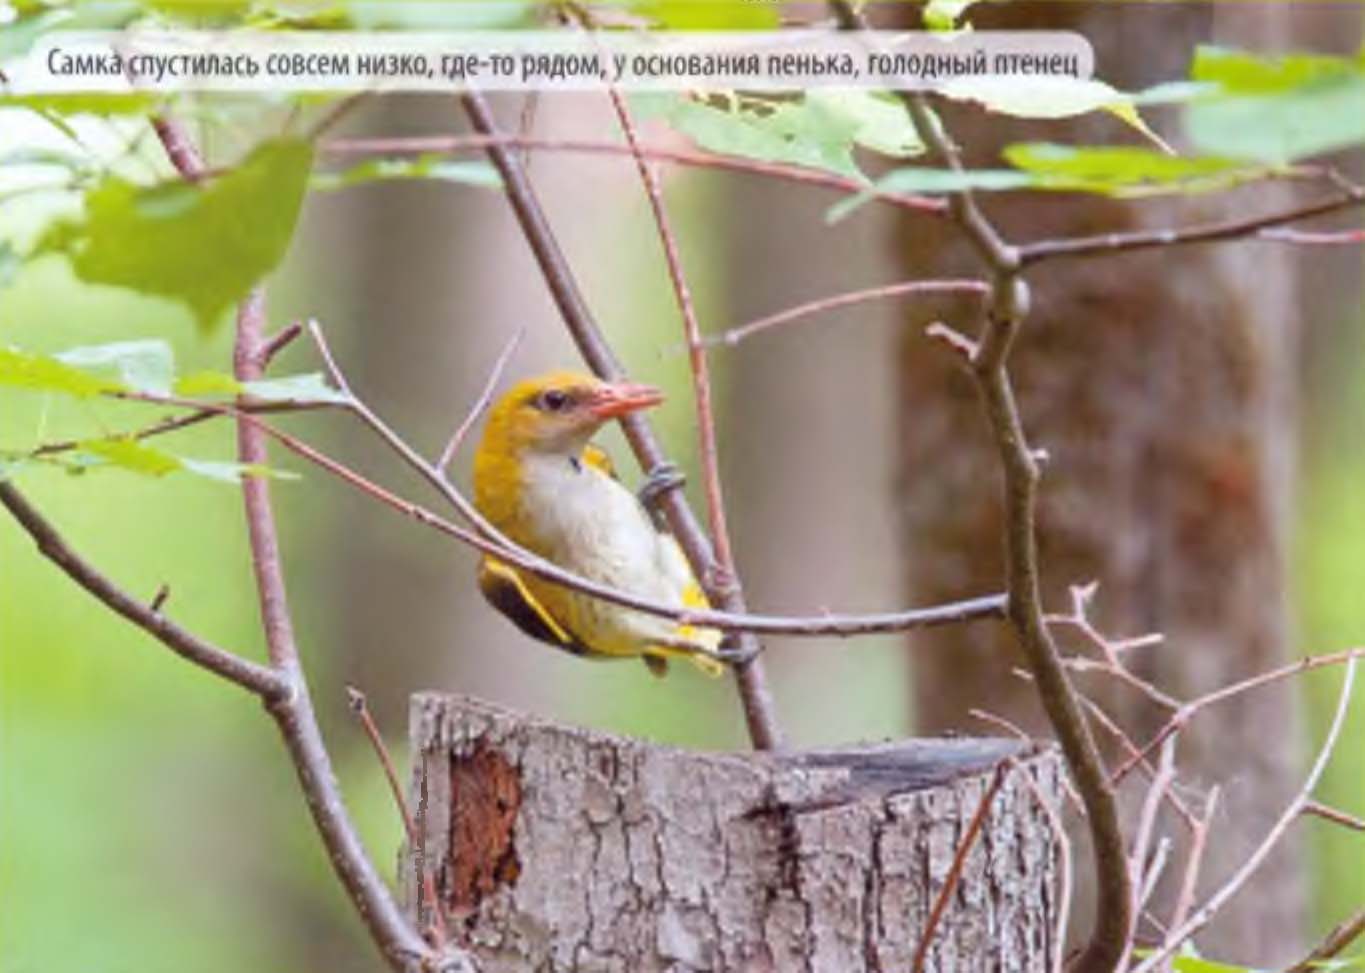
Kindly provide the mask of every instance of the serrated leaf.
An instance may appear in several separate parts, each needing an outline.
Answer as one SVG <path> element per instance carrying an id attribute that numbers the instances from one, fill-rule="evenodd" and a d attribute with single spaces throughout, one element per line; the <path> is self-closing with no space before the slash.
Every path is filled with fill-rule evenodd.
<path id="1" fill-rule="evenodd" d="M 113 391 L 122 391 L 123 387 L 118 383 L 99 378 L 45 355 L 23 352 L 10 348 L 0 348 L 0 385 L 63 393 L 83 397 L 89 397 Z"/>
<path id="2" fill-rule="evenodd" d="M 88 369 L 111 366 L 116 369 L 123 385 L 136 391 L 164 395 L 170 393 L 175 371 L 174 354 L 168 342 L 157 339 L 145 339 L 74 348 L 64 351 L 54 356 L 58 361 L 83 369 Z"/>
<path id="3" fill-rule="evenodd" d="M 375 159 L 364 162 L 338 173 L 315 173 L 310 180 L 310 188 L 323 191 L 333 191 L 369 182 L 393 180 L 426 179 L 456 182 L 483 188 L 502 189 L 502 180 L 496 169 L 489 163 L 481 161 L 452 161 L 440 155 L 430 154 L 411 159 Z"/>
<path id="4" fill-rule="evenodd" d="M 77 276 L 90 283 L 110 284 L 180 300 L 191 308 L 204 330 L 213 326 L 226 308 L 240 299 L 265 275 L 276 267 L 288 247 L 301 205 L 312 157 L 311 145 L 299 140 L 274 140 L 264 143 L 227 174 L 201 187 L 174 181 L 145 189 L 111 176 L 87 193 L 84 218 L 64 221 L 51 228 L 39 243 L 38 252 L 65 252 Z"/>
<path id="5" fill-rule="evenodd" d="M 760 160 L 795 164 L 860 179 L 865 178 L 853 161 L 852 150 L 865 120 L 817 100 L 776 100 L 752 98 L 730 98 L 726 107 L 682 97 L 639 99 L 646 112 L 663 116 L 669 124 L 708 151 Z"/>
<path id="6" fill-rule="evenodd" d="M 265 379 L 241 383 L 242 391 L 260 400 L 274 402 L 328 402 L 336 404 L 346 404 L 351 400 L 342 392 L 328 385 L 321 373 L 314 372 L 271 379 Z"/>

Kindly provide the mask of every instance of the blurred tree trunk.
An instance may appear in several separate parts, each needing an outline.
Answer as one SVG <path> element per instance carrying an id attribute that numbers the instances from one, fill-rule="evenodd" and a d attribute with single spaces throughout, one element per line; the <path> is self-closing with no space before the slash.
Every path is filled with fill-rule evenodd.
<path id="1" fill-rule="evenodd" d="M 1134 669 L 1178 697 L 1188 697 L 1282 662 L 1293 654 L 1286 588 L 1286 559 L 1295 441 L 1295 377 L 1299 317 L 1291 254 L 1251 242 L 1058 263 L 1029 274 L 1036 302 L 1013 359 L 1024 419 L 1035 445 L 1049 452 L 1041 495 L 1039 534 L 1048 608 L 1066 611 L 1068 585 L 1100 580 L 1094 616 L 1104 632 L 1123 636 L 1159 630 L 1167 643 L 1136 654 Z M 900 352 L 902 494 L 913 601 L 934 601 L 997 589 L 1000 583 L 999 476 L 970 380 L 923 334 L 928 312 L 915 315 Z M 1295 684 L 1283 683 L 1225 705 L 1182 735 L 1178 763 L 1187 789 L 1224 785 L 1224 800 L 1203 885 L 1219 880 L 1247 854 L 1297 784 L 1300 740 Z M 1195 45 L 1210 40 L 1280 50 L 1291 13 L 1285 9 L 1134 5 L 1090 4 L 973 7 L 977 28 L 1046 27 L 1081 30 L 1096 47 L 1096 75 L 1126 91 L 1184 76 Z M 1010 674 L 1022 662 L 1003 627 L 971 626 L 913 637 L 917 716 L 922 730 L 977 729 L 967 710 L 979 707 L 1041 732 L 1046 728 L 1030 687 Z M 1163 205 L 1039 195 L 984 198 L 985 209 L 1013 241 L 1220 219 L 1283 205 L 1289 194 L 1274 186 Z M 1214 958 L 1262 963 L 1294 954 L 1302 936 L 1305 899 L 1299 840 L 1291 836 L 1200 945 Z M 945 110 L 947 125 L 973 167 L 991 167 L 1004 143 L 1043 137 L 1059 142 L 1134 143 L 1136 136 L 1113 119 L 1095 116 L 1044 130 L 969 110 Z M 918 218 L 905 223 L 894 244 L 908 277 L 971 274 L 975 264 L 950 226 Z M 1092 681 L 1085 685 L 1141 741 L 1163 718 L 1130 692 Z M 1179 880 L 1181 856 L 1176 852 L 1167 885 Z M 1168 833 L 1183 840 L 1181 825 L 1167 822 Z"/>

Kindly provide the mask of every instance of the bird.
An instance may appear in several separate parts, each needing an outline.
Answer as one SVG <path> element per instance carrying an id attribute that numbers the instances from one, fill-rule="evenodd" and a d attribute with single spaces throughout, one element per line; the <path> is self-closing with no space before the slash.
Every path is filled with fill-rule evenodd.
<path id="1" fill-rule="evenodd" d="M 491 407 L 473 463 L 474 506 L 491 525 L 514 543 L 551 562 L 595 582 L 680 609 L 707 609 L 708 601 L 675 537 L 653 520 L 643 500 L 619 481 L 607 452 L 590 441 L 606 421 L 661 404 L 664 395 L 656 387 L 628 382 L 610 382 L 573 371 L 556 371 L 516 383 Z M 576 655 L 596 659 L 640 657 L 653 675 L 666 675 L 670 658 L 686 658 L 709 677 L 723 674 L 720 631 L 638 611 L 545 580 L 485 552 L 478 566 L 478 586 L 485 599 L 526 635 Z M 646 483 L 645 491 L 680 482 L 674 469 Z"/>

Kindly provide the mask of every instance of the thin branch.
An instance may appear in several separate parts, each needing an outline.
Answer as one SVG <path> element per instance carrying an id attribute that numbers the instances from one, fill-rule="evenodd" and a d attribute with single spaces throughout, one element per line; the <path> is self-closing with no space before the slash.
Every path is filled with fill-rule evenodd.
<path id="1" fill-rule="evenodd" d="M 333 139 L 320 144 L 323 154 L 343 156 L 360 155 L 395 155 L 452 154 L 466 152 L 486 152 L 493 148 L 630 157 L 634 154 L 628 145 L 615 142 L 535 137 L 494 132 L 490 134 L 375 138 Z M 671 147 L 640 145 L 640 154 L 651 160 L 690 166 L 761 175 L 848 193 L 874 193 L 872 199 L 905 209 L 933 215 L 946 214 L 947 204 L 941 199 L 904 194 L 873 191 L 865 181 L 825 171 L 787 164 Z"/>
<path id="2" fill-rule="evenodd" d="M 1257 237 L 1263 240 L 1313 246 L 1341 246 L 1365 243 L 1365 229 L 1360 229 L 1337 231 L 1309 231 L 1286 228 L 1271 228 L 1258 231 Z"/>
<path id="3" fill-rule="evenodd" d="M 1285 972 L 1287 973 L 1320 973 L 1326 962 L 1337 956 L 1365 933 L 1365 908 L 1360 908 L 1352 916 L 1336 926 L 1313 951 Z"/>
<path id="4" fill-rule="evenodd" d="M 284 699 L 292 690 L 287 680 L 270 669 L 240 657 L 200 638 L 164 616 L 154 597 L 152 604 L 145 604 L 122 590 L 73 550 L 56 530 L 11 482 L 0 481 L 0 502 L 31 537 L 39 551 L 80 586 L 111 609 L 151 635 L 181 657 L 267 700 Z"/>
<path id="5" fill-rule="evenodd" d="M 655 601 L 586 579 L 511 543 L 484 520 L 452 485 L 354 396 L 350 407 L 385 439 L 416 470 L 462 511 L 467 510 L 475 529 L 463 528 L 420 505 L 402 498 L 294 436 L 276 428 L 241 407 L 224 404 L 203 405 L 215 413 L 230 416 L 257 429 L 292 452 L 381 503 L 425 525 L 543 579 L 610 602 L 692 626 L 711 627 L 729 631 L 806 636 L 850 636 L 912 630 L 1005 616 L 1004 595 L 991 595 L 928 607 L 891 612 L 852 614 L 824 613 L 813 616 L 793 616 L 685 608 Z M 117 399 L 183 407 L 200 403 L 155 393 L 110 393 Z"/>
<path id="6" fill-rule="evenodd" d="M 346 689 L 349 707 L 357 719 L 380 763 L 402 822 L 409 847 L 415 847 L 420 840 L 418 831 L 399 780 L 391 757 L 380 732 L 369 710 L 365 693 L 347 684 Z M 450 940 L 432 874 L 424 868 L 420 877 L 420 886 L 431 914 L 432 929 L 437 946 L 443 946 Z"/>
<path id="7" fill-rule="evenodd" d="M 1020 246 L 1017 253 L 1022 266 L 1029 266 L 1051 259 L 1099 256 L 1154 248 L 1206 243 L 1249 237 L 1271 228 L 1321 215 L 1356 207 L 1365 203 L 1365 188 L 1342 183 L 1339 193 L 1327 199 L 1301 205 L 1270 215 L 1206 223 L 1183 228 L 1165 228 L 1064 239 L 1044 240 Z"/>
<path id="8" fill-rule="evenodd" d="M 1142 805 L 1130 855 L 1131 883 L 1134 891 L 1133 914 L 1139 915 L 1145 896 L 1142 890 L 1155 883 L 1157 870 L 1155 866 L 1149 871 L 1145 871 L 1148 852 L 1153 835 L 1160 806 L 1175 779 L 1175 768 L 1174 764 L 1176 737 L 1172 735 L 1163 747 L 1158 769 L 1150 785 Z M 1127 962 L 1126 952 L 1117 967 L 1121 968 Z"/>
<path id="9" fill-rule="evenodd" d="M 566 326 L 589 367 L 600 377 L 615 380 L 625 372 L 592 316 L 516 153 L 503 144 L 489 143 L 487 153 L 502 177 L 508 199 L 537 261 Z M 774 749 L 782 743 L 776 712 L 756 639 L 747 634 L 738 640 L 738 655 L 749 660 L 735 667 L 738 688 L 751 741 L 756 749 Z M 709 542 L 681 490 L 664 491 L 658 503 L 695 573 L 704 578 L 713 560 Z M 619 420 L 641 469 L 647 472 L 663 467 L 667 459 L 646 417 L 636 412 Z M 498 125 L 482 93 L 470 89 L 460 99 L 473 127 L 482 135 L 498 136 Z M 737 590 L 709 592 L 723 610 L 740 613 L 746 611 L 742 595 Z"/>
<path id="10" fill-rule="evenodd" d="M 677 240 L 668 217 L 658 176 L 641 154 L 637 131 L 623 96 L 614 86 L 608 86 L 608 92 L 619 122 L 633 153 L 662 245 L 668 273 L 681 314 L 687 345 L 694 392 L 699 455 L 714 559 L 714 568 L 721 580 L 715 582 L 722 587 L 739 586 L 727 519 L 720 471 L 712 386 L 700 326 L 690 288 L 683 270 Z"/>
<path id="11" fill-rule="evenodd" d="M 1004 538 L 1009 620 L 1035 679 L 1040 699 L 1085 804 L 1094 856 L 1096 882 L 1095 927 L 1074 968 L 1077 973 L 1112 973 L 1127 950 L 1133 926 L 1133 893 L 1115 791 L 1057 646 L 1043 618 L 1037 544 L 1036 505 L 1040 468 L 1023 428 L 1007 363 L 1010 349 L 1028 311 L 1029 291 L 1021 276 L 1022 263 L 1019 250 L 1004 239 L 979 208 L 972 193 L 963 190 L 949 196 L 949 215 L 991 274 L 992 290 L 982 334 L 969 364 L 980 391 L 1004 476 Z M 932 113 L 922 92 L 900 92 L 919 138 L 933 157 L 949 171 L 962 171 L 960 155 Z M 842 29 L 861 31 L 867 26 L 860 11 L 848 0 L 830 0 L 830 6 Z"/>
<path id="12" fill-rule="evenodd" d="M 1186 856 L 1186 866 L 1168 928 L 1178 928 L 1186 921 L 1197 894 L 1198 881 L 1221 792 L 1216 784 L 1207 794 L 1202 812 L 1191 834 L 1190 844 Z"/>
<path id="13" fill-rule="evenodd" d="M 1365 832 L 1365 819 L 1314 800 L 1309 800 L 1302 809 L 1303 814 L 1317 817 L 1334 823 L 1354 831 Z"/>
<path id="14" fill-rule="evenodd" d="M 298 337 L 302 330 L 302 325 L 298 322 L 291 323 L 266 340 L 260 351 L 261 368 L 268 366 L 274 358 Z"/>
<path id="15" fill-rule="evenodd" d="M 489 406 L 502 375 L 525 334 L 525 327 L 516 331 L 506 344 L 496 360 L 489 374 L 484 387 L 461 423 L 454 431 L 441 453 L 435 465 L 436 470 L 444 476 L 449 466 L 469 432 Z"/>
<path id="16" fill-rule="evenodd" d="M 278 536 L 266 478 L 244 477 L 241 485 L 251 557 L 268 653 L 276 673 L 289 685 L 289 694 L 268 706 L 291 757 L 308 806 L 337 875 L 389 965 L 396 971 L 439 968 L 469 968 L 468 958 L 454 950 L 443 954 L 432 950 L 406 922 L 392 896 L 371 863 L 346 810 L 312 706 L 295 641 L 287 600 Z M 258 286 L 238 306 L 233 356 L 233 374 L 242 383 L 263 377 L 267 344 L 264 293 Z M 196 182 L 205 175 L 203 160 L 180 125 L 167 116 L 157 116 L 152 122 L 173 164 L 187 181 Z M 260 421 L 242 411 L 237 417 L 238 459 L 245 464 L 262 465 L 268 462 L 267 436 Z"/>
<path id="17" fill-rule="evenodd" d="M 1190 918 L 1172 930 L 1163 944 L 1134 969 L 1133 973 L 1148 973 L 1207 925 L 1240 890 L 1255 873 L 1302 811 L 1323 773 L 1337 743 L 1350 707 L 1357 660 L 1353 658 L 1348 663 L 1334 716 L 1321 749 L 1301 788 L 1263 839 L 1232 876 L 1199 907 Z"/>
<path id="18" fill-rule="evenodd" d="M 1338 652 L 1306 657 L 1272 670 L 1258 674 L 1208 693 L 1182 705 L 1140 750 L 1131 756 L 1113 772 L 1112 779 L 1116 783 L 1122 780 L 1140 760 L 1147 759 L 1168 736 L 1182 727 L 1197 713 L 1207 707 L 1250 691 L 1315 669 L 1347 663 L 1365 657 L 1365 647 L 1356 647 Z"/>
<path id="19" fill-rule="evenodd" d="M 196 408 L 192 411 L 178 416 L 171 416 L 128 433 L 114 434 L 118 437 L 140 441 L 194 426 L 222 415 L 220 411 L 208 408 Z M 334 402 L 270 402 L 244 406 L 244 411 L 256 414 L 293 412 L 336 407 Z M 42 444 L 31 451 L 30 456 L 41 457 L 59 454 L 79 449 L 86 440 L 71 439 Z"/>
<path id="20" fill-rule="evenodd" d="M 932 905 L 911 962 L 911 973 L 922 973 L 929 949 L 932 944 L 937 928 L 960 881 L 967 857 L 982 829 L 991 806 L 1009 771 L 1016 765 L 1011 758 L 997 764 L 991 779 L 983 792 L 966 830 L 958 843 L 950 866 L 943 883 Z"/>
<path id="21" fill-rule="evenodd" d="M 990 287 L 984 280 L 948 280 L 910 281 L 847 292 L 807 302 L 755 320 L 705 339 L 704 346 L 711 347 L 722 345 L 732 347 L 755 335 L 797 320 L 864 302 L 900 297 L 947 293 L 984 295 L 990 293 Z"/>

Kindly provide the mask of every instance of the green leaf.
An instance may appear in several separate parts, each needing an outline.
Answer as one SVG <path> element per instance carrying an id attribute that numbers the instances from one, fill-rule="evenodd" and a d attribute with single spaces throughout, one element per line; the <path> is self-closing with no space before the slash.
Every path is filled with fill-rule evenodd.
<path id="1" fill-rule="evenodd" d="M 310 189 L 332 191 L 370 182 L 391 180 L 424 179 L 441 180 L 462 183 L 483 188 L 502 189 L 502 179 L 492 164 L 482 161 L 451 161 L 441 155 L 430 154 L 411 159 L 375 159 L 364 162 L 338 173 L 315 173 L 310 180 Z"/>
<path id="2" fill-rule="evenodd" d="M 958 29 L 958 21 L 967 8 L 977 0 L 928 0 L 923 9 L 922 14 L 924 26 L 931 31 L 940 32 L 954 31 Z"/>
<path id="3" fill-rule="evenodd" d="M 1231 94 L 1270 94 L 1291 92 L 1307 85 L 1338 80 L 1360 74 L 1361 61 L 1327 55 L 1302 53 L 1265 57 L 1242 51 L 1205 45 L 1197 48 L 1191 67 L 1190 76 L 1192 81 L 1216 84 L 1223 92 Z"/>
<path id="4" fill-rule="evenodd" d="M 233 376 L 213 371 L 200 371 L 177 379 L 173 386 L 174 393 L 179 396 L 188 397 L 227 395 L 241 394 L 242 386 Z"/>
<path id="5" fill-rule="evenodd" d="M 1074 147 L 1043 143 L 1021 143 L 1006 147 L 1003 154 L 1013 166 L 1036 177 L 1035 185 L 1047 189 L 1115 194 L 1157 190 L 1191 193 L 1220 188 L 1265 175 L 1264 167 L 1250 167 L 1238 160 L 1215 156 L 1180 157 L 1140 147 L 1124 146 L 1098 146 Z"/>
<path id="6" fill-rule="evenodd" d="M 96 377 L 48 356 L 23 352 L 10 348 L 0 348 L 0 385 L 63 393 L 83 397 L 88 397 L 124 389 L 120 384 Z"/>
<path id="7" fill-rule="evenodd" d="M 1030 188 L 1037 181 L 1026 173 L 1009 170 L 969 170 L 955 171 L 944 169 L 921 167 L 906 167 L 893 170 L 879 179 L 863 192 L 849 196 L 830 207 L 826 214 L 826 222 L 833 223 L 840 221 L 875 198 L 880 193 L 895 193 L 933 195 L 975 190 L 1000 191 Z"/>
<path id="8" fill-rule="evenodd" d="M 346 405 L 351 400 L 346 394 L 328 385 L 321 373 L 315 372 L 277 378 L 252 381 L 241 384 L 242 390 L 255 398 L 272 402 L 327 402 Z"/>
<path id="9" fill-rule="evenodd" d="M 8 241 L 0 241 L 0 289 L 9 286 L 17 276 L 22 263 L 22 259 L 12 244 Z"/>
<path id="10" fill-rule="evenodd" d="M 663 28 L 673 30 L 776 30 L 780 25 L 778 4 L 751 0 L 633 0 L 628 5 L 632 12 Z"/>
<path id="11" fill-rule="evenodd" d="M 85 114 L 102 116 L 141 115 L 149 113 L 158 103 L 158 97 L 152 93 L 140 92 L 123 93 L 107 92 L 80 92 L 73 93 L 26 94 L 22 95 L 0 94 L 0 108 L 11 107 L 28 108 L 46 115 L 67 116 Z"/>
<path id="12" fill-rule="evenodd" d="M 709 151 L 766 161 L 788 163 L 830 171 L 857 179 L 865 178 L 854 162 L 853 151 L 856 144 L 889 155 L 904 156 L 921 151 L 902 106 L 873 92 L 813 90 L 800 99 L 768 99 L 746 96 L 703 102 L 680 96 L 636 97 L 635 102 L 644 115 L 662 116 L 669 124 Z"/>
<path id="13" fill-rule="evenodd" d="M 200 187 L 176 181 L 144 189 L 111 176 L 87 193 L 84 219 L 64 221 L 51 228 L 39 243 L 38 252 L 64 252 L 78 277 L 88 282 L 115 285 L 180 300 L 191 308 L 203 329 L 209 329 L 227 307 L 241 299 L 259 280 L 277 266 L 289 244 L 301 205 L 312 158 L 311 145 L 299 140 L 272 140 L 261 145 L 226 175 Z"/>
<path id="14" fill-rule="evenodd" d="M 1172 967 L 1176 973 L 1257 973 L 1257 970 L 1243 965 L 1227 964 L 1214 961 L 1193 955 L 1181 955 L 1173 958 Z"/>
<path id="15" fill-rule="evenodd" d="M 185 472 L 221 482 L 238 483 L 246 476 L 257 476 L 281 479 L 296 479 L 297 475 L 275 470 L 258 464 L 244 464 L 235 462 L 198 460 L 179 456 L 129 437 L 124 436 L 89 440 L 79 443 L 78 448 L 87 460 L 87 465 L 105 465 L 146 476 L 160 477 L 179 472 Z"/>
<path id="16" fill-rule="evenodd" d="M 144 475 L 160 477 L 181 469 L 182 465 L 176 457 L 155 447 L 148 446 L 130 437 L 112 437 L 108 438 L 83 441 L 77 445 L 82 452 L 119 468 Z"/>
<path id="17" fill-rule="evenodd" d="M 64 351 L 54 356 L 58 361 L 84 369 L 112 366 L 117 370 L 123 386 L 137 391 L 163 395 L 170 394 L 175 370 L 173 351 L 167 342 L 157 339 L 146 339 L 80 347 Z"/>
<path id="18" fill-rule="evenodd" d="M 980 75 L 955 77 L 935 91 L 948 98 L 979 103 L 990 111 L 1023 118 L 1044 119 L 1072 117 L 1119 104 L 1131 104 L 1131 97 L 1101 81 L 1067 77 L 1000 75 Z"/>
<path id="19" fill-rule="evenodd" d="M 1261 57 L 1244 52 L 1205 47 L 1198 49 L 1191 71 L 1192 81 L 1215 86 L 1215 93 L 1192 101 L 1184 118 L 1191 141 L 1204 152 L 1280 164 L 1365 143 L 1365 61 L 1312 54 L 1293 54 L 1276 57 Z"/>

